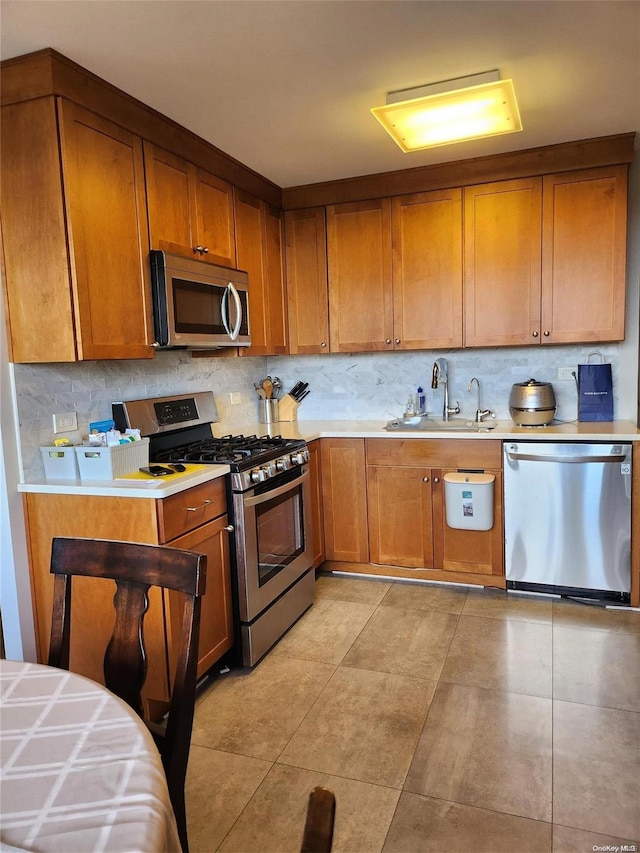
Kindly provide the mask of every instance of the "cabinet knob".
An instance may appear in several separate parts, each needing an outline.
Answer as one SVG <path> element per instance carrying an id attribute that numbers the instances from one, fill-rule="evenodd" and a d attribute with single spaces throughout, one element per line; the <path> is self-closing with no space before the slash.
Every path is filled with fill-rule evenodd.
<path id="1" fill-rule="evenodd" d="M 391 344 L 391 339 L 387 338 L 385 341 L 386 344 L 389 345 Z"/>
<path id="2" fill-rule="evenodd" d="M 203 255 L 204 254 L 207 254 L 209 251 L 208 247 L 204 247 L 202 250 Z"/>
<path id="3" fill-rule="evenodd" d="M 550 331 L 545 329 L 544 334 L 545 337 L 549 337 L 550 335 Z"/>
<path id="4" fill-rule="evenodd" d="M 433 482 L 437 484 L 438 482 L 439 484 L 440 480 L 438 477 L 434 477 L 433 480 Z"/>
<path id="5" fill-rule="evenodd" d="M 234 525 L 227 525 L 227 526 L 223 528 L 226 532 L 232 533 L 235 530 Z"/>
<path id="6" fill-rule="evenodd" d="M 320 348 L 326 348 L 326 342 L 322 341 L 324 342 L 321 342 L 320 346 L 322 347 Z"/>
<path id="7" fill-rule="evenodd" d="M 426 476 L 422 478 L 424 483 L 428 483 L 429 482 L 429 478 L 430 477 Z"/>
<path id="8" fill-rule="evenodd" d="M 401 343 L 400 339 L 395 338 L 397 339 L 395 339 L 395 344 L 398 345 Z"/>
<path id="9" fill-rule="evenodd" d="M 536 330 L 537 331 L 533 331 L 532 334 L 533 337 L 536 338 L 539 336 L 539 332 Z"/>
<path id="10" fill-rule="evenodd" d="M 194 247 L 193 248 L 193 252 L 196 253 L 202 253 L 204 249 L 202 246 L 198 245 Z"/>

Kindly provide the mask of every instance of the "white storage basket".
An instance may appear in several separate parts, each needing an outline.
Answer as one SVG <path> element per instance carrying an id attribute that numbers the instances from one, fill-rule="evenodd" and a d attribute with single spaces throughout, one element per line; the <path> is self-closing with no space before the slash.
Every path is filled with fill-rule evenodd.
<path id="1" fill-rule="evenodd" d="M 78 468 L 76 458 L 75 447 L 71 446 L 40 447 L 42 457 L 46 479 L 78 479 Z"/>
<path id="2" fill-rule="evenodd" d="M 112 480 L 133 472 L 149 464 L 149 438 L 144 438 L 139 441 L 107 447 L 85 445 L 75 448 L 81 479 L 86 480 Z"/>

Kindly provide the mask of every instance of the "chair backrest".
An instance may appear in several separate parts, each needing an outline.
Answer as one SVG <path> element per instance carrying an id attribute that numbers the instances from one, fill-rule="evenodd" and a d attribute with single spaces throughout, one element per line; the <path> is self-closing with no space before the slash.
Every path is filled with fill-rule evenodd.
<path id="1" fill-rule="evenodd" d="M 143 717 L 141 691 L 145 680 L 147 659 L 143 633 L 143 621 L 149 605 L 148 592 L 150 585 L 184 593 L 185 599 L 181 636 L 165 731 L 161 738 L 152 727 L 162 758 L 183 846 L 186 850 L 186 823 L 184 813 L 184 786 L 194 713 L 201 601 L 206 582 L 206 555 L 162 546 L 104 540 L 55 537 L 52 543 L 51 571 L 55 576 L 49 665 L 65 669 L 69 668 L 71 596 L 71 580 L 74 575 L 114 580 L 117 584 L 114 598 L 115 620 L 113 632 L 105 653 L 104 664 L 105 685 Z"/>

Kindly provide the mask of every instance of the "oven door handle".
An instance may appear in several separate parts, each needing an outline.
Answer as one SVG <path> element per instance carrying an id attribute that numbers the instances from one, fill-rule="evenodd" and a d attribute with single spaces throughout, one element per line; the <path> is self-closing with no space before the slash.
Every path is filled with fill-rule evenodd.
<path id="1" fill-rule="evenodd" d="M 269 500 L 281 496 L 294 487 L 302 483 L 308 476 L 308 472 L 305 470 L 300 477 L 290 481 L 283 485 L 272 490 L 267 491 L 255 496 L 244 498 L 244 505 L 247 507 L 256 506 Z"/>

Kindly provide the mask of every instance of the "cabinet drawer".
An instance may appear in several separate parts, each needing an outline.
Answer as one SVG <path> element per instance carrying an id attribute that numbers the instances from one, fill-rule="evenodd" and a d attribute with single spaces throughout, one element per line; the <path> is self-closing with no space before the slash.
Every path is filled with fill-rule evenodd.
<path id="1" fill-rule="evenodd" d="M 462 439 L 388 439 L 366 439 L 366 453 L 367 465 L 468 468 L 494 468 L 501 469 L 501 441 L 490 439 L 472 440 Z"/>
<path id="2" fill-rule="evenodd" d="M 158 502 L 158 516 L 159 538 L 160 543 L 165 543 L 217 517 L 226 512 L 225 477 L 219 478 L 173 495 Z"/>

